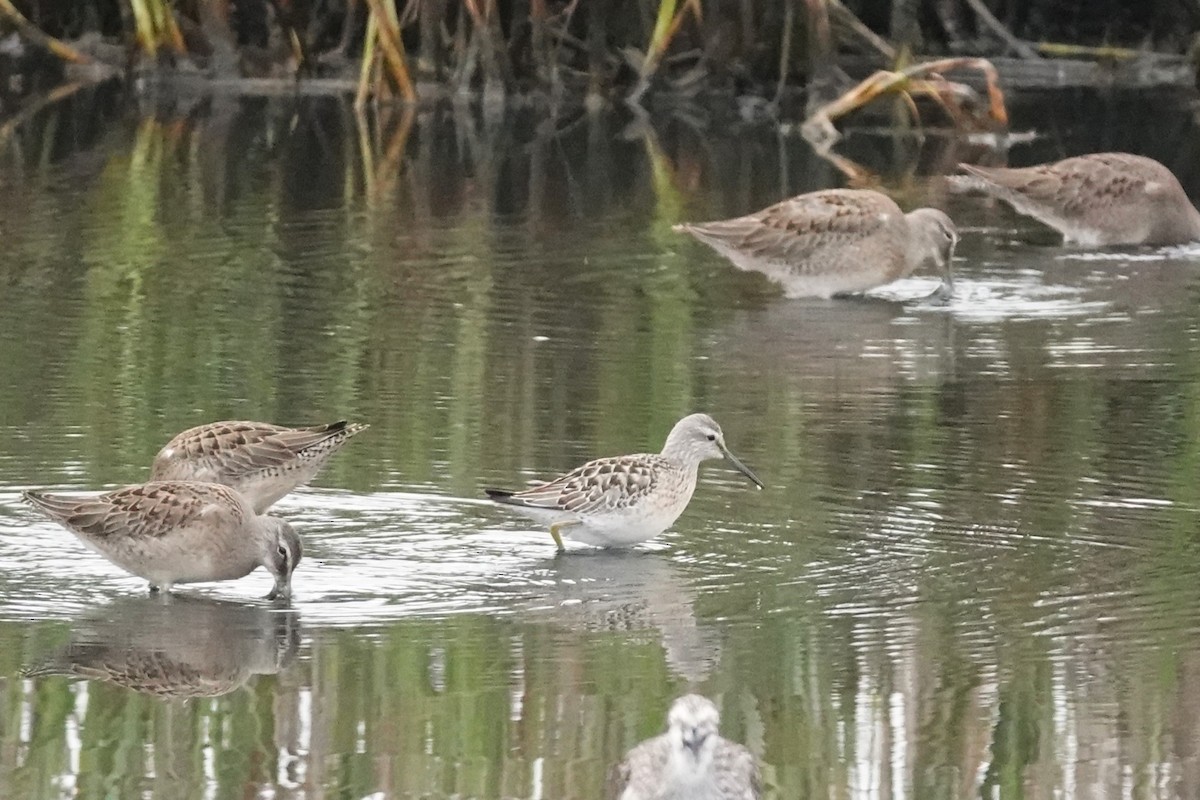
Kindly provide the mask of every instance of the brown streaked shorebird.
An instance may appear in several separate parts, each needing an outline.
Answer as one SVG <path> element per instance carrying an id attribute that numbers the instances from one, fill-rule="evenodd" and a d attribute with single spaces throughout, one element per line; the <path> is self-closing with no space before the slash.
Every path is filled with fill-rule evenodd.
<path id="1" fill-rule="evenodd" d="M 630 750 L 623 761 L 609 772 L 607 797 L 611 800 L 759 800 L 764 793 L 757 761 L 747 748 L 718 735 L 719 713 L 713 702 L 699 695 L 685 695 L 673 703 L 668 716 L 668 729 L 666 733 L 645 741 Z"/>
<path id="2" fill-rule="evenodd" d="M 276 580 L 268 599 L 290 596 L 290 578 L 302 555 L 301 538 L 287 522 L 278 518 L 258 515 L 242 495 L 222 484 L 182 481 L 142 483 L 97 496 L 74 496 L 32 491 L 22 493 L 27 502 L 76 535 L 85 545 L 124 570 L 149 581 L 151 591 L 170 590 L 173 584 L 238 579 L 262 565 Z"/>
<path id="3" fill-rule="evenodd" d="M 1200 212 L 1192 205 L 1177 178 L 1167 167 L 1152 158 L 1124 153 L 1096 153 L 1025 168 L 984 167 L 965 164 L 958 165 L 968 175 L 956 177 L 956 187 L 978 190 L 1008 203 L 1015 211 L 1034 218 L 1063 234 L 1065 243 L 1088 247 L 1127 245 L 1172 245 L 1200 239 Z"/>
<path id="4" fill-rule="evenodd" d="M 329 459 L 352 437 L 369 426 L 342 421 L 310 427 L 292 428 L 252 421 L 222 421 L 199 426 L 183 431 L 166 444 L 155 457 L 150 476 L 151 481 L 182 480 L 219 483 L 232 487 L 248 498 L 257 513 L 261 513 L 294 489 L 312 480 Z"/>
<path id="5" fill-rule="evenodd" d="M 726 447 L 720 426 L 706 414 L 692 414 L 675 423 L 660 454 L 637 454 L 597 459 L 546 483 L 518 492 L 500 489 L 484 490 L 493 501 L 511 506 L 527 516 L 547 524 L 560 552 L 564 550 L 561 533 L 588 544 L 603 547 L 626 547 L 649 539 L 668 529 L 685 510 L 695 490 L 700 462 L 724 458 L 761 489 L 764 483 Z"/>
<path id="6" fill-rule="evenodd" d="M 782 285 L 788 297 L 822 297 L 863 292 L 908 276 L 928 262 L 940 271 L 943 283 L 939 293 L 947 296 L 952 290 L 951 263 L 958 236 L 954 223 L 940 210 L 924 207 L 904 214 L 892 199 L 872 190 L 832 189 L 800 195 L 746 216 L 722 221 L 675 225 L 674 230 L 686 232 L 721 253 L 740 269 L 761 272 Z"/>

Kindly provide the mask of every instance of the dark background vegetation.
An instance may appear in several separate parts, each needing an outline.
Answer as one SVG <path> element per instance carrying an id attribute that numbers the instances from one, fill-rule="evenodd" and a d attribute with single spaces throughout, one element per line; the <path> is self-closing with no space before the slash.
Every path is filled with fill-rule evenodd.
<path id="1" fill-rule="evenodd" d="M 795 87 L 837 63 L 850 69 L 888 67 L 912 55 L 964 54 L 1035 59 L 1048 55 L 1120 60 L 1147 53 L 1188 54 L 1200 25 L 1200 0 L 775 0 L 175 0 L 0 0 L 0 27 L 10 30 L 0 50 L 27 72 L 56 62 L 33 32 L 40 31 L 74 45 L 78 60 L 95 60 L 121 68 L 173 69 L 215 77 L 331 78 L 357 82 L 363 94 L 417 96 L 424 86 L 463 91 L 572 93 L 603 99 L 661 89 L 690 95 L 703 92 L 770 93 L 783 81 Z"/>

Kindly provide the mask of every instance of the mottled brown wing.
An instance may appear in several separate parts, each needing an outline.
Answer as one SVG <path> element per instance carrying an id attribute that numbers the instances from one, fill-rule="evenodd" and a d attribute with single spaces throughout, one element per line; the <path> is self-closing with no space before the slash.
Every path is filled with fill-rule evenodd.
<path id="1" fill-rule="evenodd" d="M 738 251 L 762 260 L 791 265 L 802 271 L 819 268 L 822 254 L 828 251 L 840 251 L 884 233 L 902 223 L 903 213 L 890 198 L 873 191 L 840 189 L 814 192 L 794 197 L 747 216 L 729 220 L 677 226 L 707 243 Z"/>
<path id="2" fill-rule="evenodd" d="M 132 538 L 157 538 L 199 519 L 216 515 L 219 520 L 231 526 L 241 526 L 251 512 L 245 501 L 231 489 L 216 484 L 177 482 L 152 482 L 127 487 L 108 494 L 92 497 L 76 497 L 36 492 L 25 492 L 25 499 L 59 523 L 86 536 L 102 539 L 114 534 Z"/>
<path id="3" fill-rule="evenodd" d="M 298 455 L 315 448 L 320 448 L 334 440 L 339 441 L 349 438 L 366 429 L 366 425 L 350 424 L 343 420 L 327 424 L 302 428 L 283 428 L 269 439 L 294 455 Z"/>
<path id="4" fill-rule="evenodd" d="M 212 480 L 223 479 L 289 464 L 306 450 L 323 445 L 330 440 L 348 438 L 365 428 L 342 421 L 304 428 L 290 428 L 252 421 L 229 421 L 208 424 L 184 431 L 171 440 L 159 453 L 152 468 L 152 479 L 184 477 L 176 471 L 187 468 L 189 477 L 195 477 L 198 470 L 207 469 L 209 474 L 200 471 L 201 476 Z"/>
<path id="5" fill-rule="evenodd" d="M 1142 201 L 1147 197 L 1167 193 L 1177 181 L 1166 167 L 1151 159 L 1122 153 L 1097 153 L 1026 168 L 991 168 L 962 164 L 960 168 L 986 183 L 1011 192 L 1040 207 L 1057 209 L 1063 218 L 1070 219 L 1101 209 Z"/>
<path id="6" fill-rule="evenodd" d="M 658 480 L 658 471 L 666 466 L 659 455 L 641 454 L 637 455 L 597 459 L 545 484 L 515 494 L 507 501 L 513 504 L 574 513 L 587 513 L 595 510 L 633 507 L 652 491 Z"/>
<path id="7" fill-rule="evenodd" d="M 198 426 L 184 431 L 177 435 L 162 448 L 154 460 L 151 473 L 151 480 L 178 479 L 199 479 L 217 481 L 227 479 L 229 475 L 252 471 L 254 462 L 265 466 L 278 465 L 291 458 L 290 451 L 274 437 L 288 429 L 269 424 L 249 421 L 224 421 Z"/>

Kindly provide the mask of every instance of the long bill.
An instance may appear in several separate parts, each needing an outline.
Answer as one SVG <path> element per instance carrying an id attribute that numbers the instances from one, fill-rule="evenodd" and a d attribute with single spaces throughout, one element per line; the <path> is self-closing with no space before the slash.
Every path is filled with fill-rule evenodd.
<path id="1" fill-rule="evenodd" d="M 280 600 L 287 601 L 291 600 L 291 575 L 290 572 L 284 575 L 275 575 L 275 584 L 271 592 L 267 595 L 265 599 L 272 601 Z"/>
<path id="2" fill-rule="evenodd" d="M 948 300 L 952 294 L 954 289 L 953 274 L 953 261 L 957 240 L 952 242 L 946 255 L 946 260 L 943 267 L 942 284 L 938 291 Z"/>
<path id="3" fill-rule="evenodd" d="M 734 468 L 745 476 L 761 490 L 765 488 L 764 484 L 752 470 L 748 467 L 729 450 L 723 443 L 718 441 L 718 445 L 725 458 L 732 464 Z"/>

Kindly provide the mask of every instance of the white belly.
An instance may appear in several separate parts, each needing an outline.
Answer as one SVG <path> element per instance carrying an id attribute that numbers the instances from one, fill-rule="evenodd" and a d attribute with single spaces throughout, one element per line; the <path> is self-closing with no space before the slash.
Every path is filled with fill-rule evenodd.
<path id="1" fill-rule="evenodd" d="M 653 506 L 635 507 L 610 511 L 600 514 L 590 514 L 584 517 L 569 512 L 518 506 L 509 506 L 512 510 L 548 526 L 561 524 L 559 531 L 562 536 L 589 545 L 608 548 L 629 547 L 648 540 L 662 533 L 672 526 L 685 508 L 691 493 L 671 507 Z"/>
<path id="2" fill-rule="evenodd" d="M 563 535 L 577 541 L 599 547 L 628 547 L 648 540 L 662 533 L 674 524 L 682 512 L 683 507 L 677 509 L 666 509 L 642 511 L 636 508 L 589 518 L 561 529 Z"/>
<path id="3" fill-rule="evenodd" d="M 573 512 L 559 509 L 518 505 L 508 505 L 512 509 L 548 526 L 560 525 L 559 532 L 562 536 L 593 546 L 611 548 L 629 547 L 648 540 L 662 533 L 672 526 L 688 505 L 696 485 L 696 471 L 671 471 L 661 475 L 653 492 L 639 497 L 631 504 L 621 507 L 622 501 L 628 502 L 628 498 L 617 496 L 594 502 L 591 510 L 584 512 Z"/>

